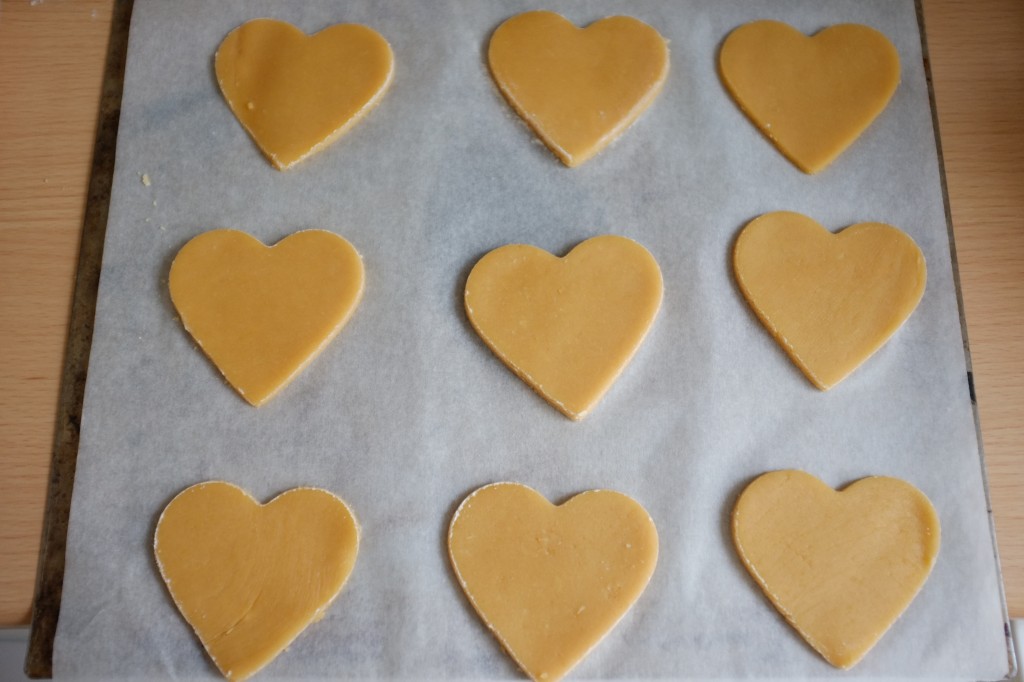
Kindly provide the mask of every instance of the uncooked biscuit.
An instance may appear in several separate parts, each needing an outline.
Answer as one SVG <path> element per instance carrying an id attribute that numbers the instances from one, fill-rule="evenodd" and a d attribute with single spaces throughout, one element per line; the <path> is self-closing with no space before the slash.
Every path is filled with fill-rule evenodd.
<path id="1" fill-rule="evenodd" d="M 180 250 L 170 268 L 169 283 L 171 298 L 186 329 L 240 395 L 254 406 L 262 405 L 296 377 L 344 326 L 359 303 L 363 292 L 364 272 L 361 258 L 352 245 L 338 235 L 318 229 L 294 233 L 270 248 L 241 231 L 216 229 L 193 238 Z"/>
<path id="2" fill-rule="evenodd" d="M 822 170 L 851 145 L 885 108 L 900 82 L 899 54 L 885 35 L 867 26 L 852 24 L 831 26 L 810 37 L 781 22 L 761 20 L 738 27 L 725 39 L 719 55 L 720 75 L 729 93 L 748 117 L 779 150 L 804 172 L 815 173 Z"/>
<path id="3" fill-rule="evenodd" d="M 935 510 L 924 494 L 906 482 L 886 477 L 866 477 L 838 492 L 808 473 L 790 470 L 767 473 L 754 480 L 741 494 L 732 513 L 733 541 L 745 567 L 773 604 L 808 643 L 833 665 L 847 670 L 861 660 L 908 607 L 928 578 L 940 547 L 940 525 Z"/>
<path id="4" fill-rule="evenodd" d="M 220 88 L 233 113 L 274 166 L 280 170 L 287 169 L 329 145 L 344 134 L 379 102 L 391 81 L 394 67 L 393 53 L 386 40 L 370 27 L 354 24 L 331 25 L 310 37 L 287 22 L 269 19 L 255 19 L 235 28 L 221 43 L 215 56 L 215 71 Z"/>
<path id="5" fill-rule="evenodd" d="M 585 491 L 557 507 L 531 488 L 516 483 L 497 483 L 477 489 L 462 502 L 452 519 L 448 536 L 449 556 L 460 583 L 475 610 L 519 666 L 535 681 L 556 682 L 580 661 L 614 627 L 644 590 L 658 562 L 658 536 L 653 522 L 642 506 L 622 493 L 606 490 Z"/>
<path id="6" fill-rule="evenodd" d="M 922 252 L 907 234 L 887 224 L 859 223 L 833 234 L 809 217 L 794 212 L 776 212 L 760 216 L 745 227 L 736 241 L 733 256 L 734 273 L 743 295 L 775 339 L 813 384 L 824 391 L 838 384 L 885 344 L 913 312 L 925 291 L 926 267 Z"/>
<path id="7" fill-rule="evenodd" d="M 561 161 L 572 168 L 584 163 L 621 135 L 653 103 L 664 83 L 669 69 L 668 44 L 654 28 L 632 17 L 616 16 L 602 19 L 581 30 L 560 15 L 547 11 L 531 11 L 512 17 L 496 29 L 489 44 L 488 59 L 492 76 L 508 102 Z"/>
<path id="8" fill-rule="evenodd" d="M 309 488 L 291 489 L 263 506 L 236 485 L 213 480 L 194 485 L 179 493 L 162 512 L 155 533 L 154 550 L 159 570 L 178 609 L 195 632 L 217 667 L 229 679 L 239 681 L 250 677 L 279 655 L 310 623 L 319 620 L 341 590 L 353 568 L 358 551 L 359 531 L 355 518 L 342 500 L 327 491 Z"/>
<path id="9" fill-rule="evenodd" d="M 606 235 L 583 241 L 562 259 L 536 247 L 518 244 L 501 247 L 485 255 L 473 268 L 467 280 L 464 301 L 469 320 L 482 339 L 503 362 L 561 412 L 572 419 L 581 419 L 596 405 L 634 355 L 658 313 L 663 295 L 662 274 L 653 256 L 641 245 L 625 237 Z"/>

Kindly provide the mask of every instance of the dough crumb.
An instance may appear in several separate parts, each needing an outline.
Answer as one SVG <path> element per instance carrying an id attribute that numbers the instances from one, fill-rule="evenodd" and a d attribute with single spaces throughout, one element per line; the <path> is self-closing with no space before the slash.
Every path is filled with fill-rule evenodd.
<path id="1" fill-rule="evenodd" d="M 141 173 L 140 178 L 143 185 L 147 187 L 151 186 L 152 183 L 150 178 L 147 173 Z"/>

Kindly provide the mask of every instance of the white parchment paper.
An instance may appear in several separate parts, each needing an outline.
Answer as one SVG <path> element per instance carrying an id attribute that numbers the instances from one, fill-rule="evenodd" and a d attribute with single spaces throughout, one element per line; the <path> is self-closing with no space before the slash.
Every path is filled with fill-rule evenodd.
<path id="1" fill-rule="evenodd" d="M 387 1 L 135 1 L 110 213 L 67 550 L 67 567 L 54 663 L 57 677 L 203 678 L 217 675 L 159 578 L 151 551 L 155 519 L 182 488 L 207 479 L 231 480 L 264 501 L 294 485 L 327 487 L 350 503 L 364 531 L 361 551 L 351 580 L 328 613 L 264 671 L 262 677 L 507 679 L 520 674 L 472 612 L 447 565 L 445 535 L 452 511 L 477 486 L 502 479 L 528 483 L 556 502 L 593 487 L 618 489 L 645 504 L 660 530 L 661 556 L 652 583 L 627 617 L 573 673 L 574 678 L 851 677 L 826 665 L 777 614 L 735 558 L 727 527 L 737 492 L 763 471 L 801 467 L 837 487 L 869 475 L 899 476 L 926 492 L 941 516 L 943 540 L 935 571 L 908 611 L 851 675 L 867 677 L 996 679 L 1008 672 L 1002 600 L 969 393 L 935 144 L 914 5 L 910 0 L 740 2 L 661 0 Z M 580 241 L 607 232 L 635 238 L 656 255 L 665 277 L 665 305 L 645 343 L 603 402 L 580 424 L 565 419 L 508 371 L 470 330 L 460 300 L 467 271 L 487 250 L 521 241 L 561 254 Z M 291 386 L 258 411 L 241 400 L 194 345 L 176 318 L 165 286 L 170 262 L 187 239 L 219 226 L 242 229 L 269 243 L 309 227 L 337 231 L 361 250 L 367 270 L 366 296 L 347 328 Z M 736 234 L 750 219 L 775 209 L 801 211 L 834 230 L 862 220 L 888 222 L 908 232 L 922 248 L 929 267 L 925 298 L 903 329 L 855 374 L 827 394 L 813 388 L 750 313 L 733 282 L 728 259 Z M 671 74 L 660 98 L 617 143 L 579 169 L 565 169 L 511 112 L 491 83 L 483 60 L 490 33 L 508 16 L 533 8 L 554 9 L 580 25 L 625 12 L 655 26 L 671 43 Z M 833 166 L 815 177 L 798 172 L 747 121 L 720 85 L 715 66 L 719 43 L 737 25 L 760 18 L 781 19 L 808 33 L 845 21 L 873 25 L 894 41 L 902 60 L 902 83 L 882 116 Z M 396 55 L 396 79 L 380 106 L 338 143 L 288 173 L 274 171 L 233 117 L 214 83 L 212 56 L 223 36 L 245 20 L 265 16 L 288 20 L 310 33 L 341 22 L 368 23 L 388 38 Z"/>

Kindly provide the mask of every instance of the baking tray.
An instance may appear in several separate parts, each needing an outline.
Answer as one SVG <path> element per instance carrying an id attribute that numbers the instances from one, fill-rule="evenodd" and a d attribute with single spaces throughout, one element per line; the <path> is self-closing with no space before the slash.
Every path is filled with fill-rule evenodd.
<path id="1" fill-rule="evenodd" d="M 59 412 L 36 598 L 33 613 L 33 627 L 26 669 L 33 676 L 48 676 L 52 670 L 52 646 L 59 612 L 64 563 L 64 550 L 77 453 L 79 430 L 97 290 L 112 181 L 120 99 L 128 44 L 128 29 L 134 2 L 122 0 L 116 3 L 101 110 L 100 123 L 86 215 Z M 955 255 L 944 175 L 941 168 L 941 150 L 929 69 L 922 12 L 918 1 L 916 11 L 939 161 L 940 181 L 950 248 L 967 372 L 966 380 L 972 405 L 974 397 L 966 332 L 955 264 Z M 209 391 L 223 390 L 222 386 L 210 386 Z M 977 430 L 977 414 L 975 406 L 974 421 Z M 255 158 L 252 163 L 262 163 L 262 159 Z M 519 11 L 518 5 L 507 13 Z M 978 431 L 978 448 L 980 453 L 980 435 Z M 1009 653 L 1009 630 L 1006 634 Z"/>

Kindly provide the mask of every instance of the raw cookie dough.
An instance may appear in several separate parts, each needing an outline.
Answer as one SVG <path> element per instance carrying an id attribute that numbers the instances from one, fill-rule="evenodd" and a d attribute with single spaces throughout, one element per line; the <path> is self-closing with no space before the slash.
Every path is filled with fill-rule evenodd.
<path id="1" fill-rule="evenodd" d="M 641 344 L 660 307 L 663 291 L 661 271 L 652 255 L 641 245 L 625 237 L 606 235 L 583 241 L 562 259 L 530 245 L 508 245 L 487 253 L 473 268 L 466 282 L 465 307 L 471 324 L 491 350 L 522 379 L 561 412 L 575 421 L 585 416 L 610 387 Z"/>
<path id="2" fill-rule="evenodd" d="M 451 520 L 448 537 L 449 556 L 457 578 L 475 610 L 506 651 L 534 681 L 556 682 L 578 663 L 614 627 L 644 590 L 658 562 L 658 537 L 654 523 L 642 505 L 620 493 L 607 490 L 587 491 L 556 507 L 533 489 L 514 483 L 495 483 L 476 490 L 463 501 Z"/>
<path id="3" fill-rule="evenodd" d="M 755 479 L 741 494 L 732 513 L 732 533 L 735 547 L 748 571 L 774 605 L 806 641 L 832 665 L 846 670 L 859 662 L 907 608 L 926 581 L 940 548 L 940 526 L 936 512 L 924 494 L 908 483 L 888 477 L 866 477 L 838 492 L 803 471 L 790 470 L 767 473 Z"/>
<path id="4" fill-rule="evenodd" d="M 733 255 L 734 273 L 744 297 L 775 339 L 814 385 L 825 391 L 843 380 L 887 341 L 913 312 L 925 290 L 926 266 L 922 252 L 908 235 L 893 227 L 878 223 L 860 223 L 833 234 L 809 217 L 793 212 L 776 212 L 760 216 L 748 224 L 737 239 Z"/>
<path id="5" fill-rule="evenodd" d="M 393 57 L 390 46 L 382 36 L 369 27 L 353 24 L 341 24 L 330 26 L 310 37 L 289 23 L 270 19 L 255 19 L 235 28 L 221 43 L 215 56 L 215 71 L 220 88 L 232 111 L 266 156 L 280 170 L 287 169 L 330 144 L 346 132 L 379 102 L 392 79 Z"/>
<path id="6" fill-rule="evenodd" d="M 899 56 L 894 46 L 884 35 L 865 25 L 846 24 L 829 27 L 810 37 L 781 22 L 762 20 L 738 27 L 725 39 L 719 55 L 720 75 L 729 93 L 752 122 L 797 166 L 806 173 L 815 173 L 825 168 L 851 144 L 885 108 L 900 82 Z"/>
<path id="7" fill-rule="evenodd" d="M 360 532 L 353 514 L 342 500 L 327 491 L 310 488 L 290 489 L 263 506 L 233 484 L 213 481 L 193 485 L 176 496 L 162 513 L 156 527 L 154 550 L 158 567 L 175 603 L 225 678 L 243 681 L 273 660 L 311 623 L 320 619 L 340 592 L 355 564 Z"/>
<path id="8" fill-rule="evenodd" d="M 349 242 L 330 232 L 319 230 L 302 231 L 291 235 L 270 248 L 241 231 L 216 229 L 193 238 L 178 253 L 170 269 L 169 284 L 171 298 L 186 329 L 240 395 L 254 406 L 261 406 L 287 384 L 335 337 L 357 307 L 363 292 L 364 272 L 361 258 Z"/>
<path id="9" fill-rule="evenodd" d="M 655 100 L 663 85 L 669 69 L 668 44 L 655 29 L 637 19 L 621 16 L 604 18 L 581 30 L 559 15 L 548 11 L 532 11 L 509 18 L 495 30 L 489 45 L 488 58 L 492 76 L 508 102 L 561 161 L 571 168 L 582 164 L 618 137 Z"/>

